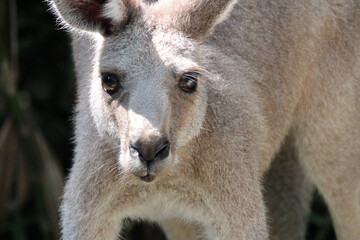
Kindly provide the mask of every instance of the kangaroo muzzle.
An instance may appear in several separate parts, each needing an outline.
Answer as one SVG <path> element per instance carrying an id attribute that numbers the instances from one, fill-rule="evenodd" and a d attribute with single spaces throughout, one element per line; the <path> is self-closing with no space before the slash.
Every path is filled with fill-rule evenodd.
<path id="1" fill-rule="evenodd" d="M 141 138 L 134 142 L 131 141 L 129 145 L 130 153 L 132 157 L 137 158 L 141 161 L 145 162 L 150 165 L 152 161 L 160 161 L 168 157 L 170 148 L 170 143 L 167 137 L 159 137 L 161 138 L 154 136 L 156 137 L 150 137 L 150 139 L 146 138 Z"/>
<path id="2" fill-rule="evenodd" d="M 166 167 L 171 155 L 170 150 L 171 146 L 166 129 L 164 125 L 166 116 L 162 113 L 165 111 L 156 111 L 148 111 L 146 112 L 137 110 L 137 112 L 133 111 L 129 111 L 129 128 L 127 144 L 129 154 L 131 169 L 136 169 L 135 175 L 141 178 L 142 181 L 150 182 Z"/>

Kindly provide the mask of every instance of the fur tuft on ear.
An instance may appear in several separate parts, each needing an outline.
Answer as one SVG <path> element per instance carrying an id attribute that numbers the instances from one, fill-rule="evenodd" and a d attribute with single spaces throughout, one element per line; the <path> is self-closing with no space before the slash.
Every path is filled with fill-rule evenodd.
<path id="1" fill-rule="evenodd" d="M 225 20 L 237 2 L 237 0 L 190 0 L 186 1 L 172 0 L 160 0 L 151 6 L 150 15 L 156 22 L 161 22 L 162 25 L 169 26 L 178 29 L 191 38 L 198 41 L 204 40 L 211 32 L 215 26 Z"/>
<path id="2" fill-rule="evenodd" d="M 58 15 L 63 23 L 71 28 L 74 28 L 88 31 L 99 32 L 104 35 L 110 35 L 113 26 L 117 25 L 126 20 L 127 16 L 126 6 L 122 0 L 52 0 L 53 4 L 52 5 L 55 11 L 56 15 Z"/>

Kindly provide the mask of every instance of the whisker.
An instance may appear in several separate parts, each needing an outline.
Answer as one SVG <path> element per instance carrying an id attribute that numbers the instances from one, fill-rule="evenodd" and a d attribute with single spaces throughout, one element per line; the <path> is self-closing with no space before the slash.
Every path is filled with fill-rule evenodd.
<path id="1" fill-rule="evenodd" d="M 104 149 L 101 151 L 106 152 L 116 150 L 120 150 L 120 146 L 115 146 L 117 147 L 112 147 Z"/>
<path id="2" fill-rule="evenodd" d="M 111 152 L 106 152 L 102 154 L 103 159 L 104 158 L 111 157 L 112 155 L 119 156 L 120 154 L 121 153 L 117 151 L 113 151 Z"/>
<path id="3" fill-rule="evenodd" d="M 94 175 L 100 171 L 103 170 L 104 167 L 108 167 L 112 165 L 116 165 L 115 166 L 117 165 L 115 160 L 117 160 L 117 157 L 114 157 L 110 158 L 106 158 L 106 160 L 104 160 L 103 164 L 102 164 L 96 169 L 91 173 L 90 174 L 90 175 Z"/>

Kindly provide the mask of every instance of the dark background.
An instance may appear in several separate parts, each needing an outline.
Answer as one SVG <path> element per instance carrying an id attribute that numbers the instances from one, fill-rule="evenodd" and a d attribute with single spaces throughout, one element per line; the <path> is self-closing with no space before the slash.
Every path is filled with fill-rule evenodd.
<path id="1" fill-rule="evenodd" d="M 54 18 L 50 13 L 46 4 L 38 0 L 17 0 L 1 0 L 0 11 L 1 36 L 0 49 L 1 64 L 0 103 L 0 239 L 4 240 L 43 239 L 59 239 L 57 209 L 64 180 L 71 166 L 72 148 L 72 111 L 75 100 L 75 80 L 68 35 L 57 28 Z M 309 222 L 307 239 L 316 240 L 335 239 L 330 218 L 327 209 L 319 195 L 315 192 Z M 126 227 L 125 239 L 161 239 L 159 231 L 150 227 L 135 223 L 128 223 Z M 10 48 L 15 46 L 14 50 L 10 52 Z"/>

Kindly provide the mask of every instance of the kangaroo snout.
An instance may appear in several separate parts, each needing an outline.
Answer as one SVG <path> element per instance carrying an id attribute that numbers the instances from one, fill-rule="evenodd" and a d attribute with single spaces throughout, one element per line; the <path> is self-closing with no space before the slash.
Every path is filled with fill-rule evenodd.
<path id="1" fill-rule="evenodd" d="M 152 129 L 142 129 L 140 132 L 137 128 L 137 135 L 130 136 L 128 144 L 129 160 L 130 171 L 136 176 L 140 177 L 140 179 L 146 182 L 152 182 L 159 174 L 165 170 L 171 161 L 170 152 L 170 141 L 167 135 L 156 130 Z"/>
<path id="2" fill-rule="evenodd" d="M 146 163 L 149 164 L 154 161 L 160 161 L 168 157 L 170 148 L 170 143 L 167 137 L 154 137 L 152 138 L 141 138 L 139 139 L 135 142 L 130 142 L 129 146 L 130 150 L 130 154 L 133 158 L 137 158 L 141 161 Z"/>

